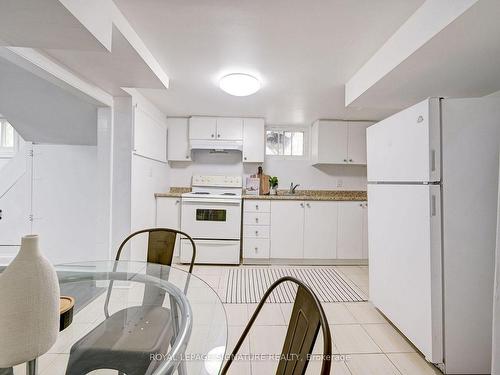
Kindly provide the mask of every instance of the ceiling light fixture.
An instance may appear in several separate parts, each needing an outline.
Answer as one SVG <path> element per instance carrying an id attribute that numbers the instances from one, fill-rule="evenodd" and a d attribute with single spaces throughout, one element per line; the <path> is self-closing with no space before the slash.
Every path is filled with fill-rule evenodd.
<path id="1" fill-rule="evenodd" d="M 225 76 L 221 78 L 219 82 L 219 86 L 222 90 L 231 95 L 236 96 L 246 96 L 251 95 L 258 91 L 262 87 L 258 79 L 248 74 L 240 73 L 234 73 Z"/>

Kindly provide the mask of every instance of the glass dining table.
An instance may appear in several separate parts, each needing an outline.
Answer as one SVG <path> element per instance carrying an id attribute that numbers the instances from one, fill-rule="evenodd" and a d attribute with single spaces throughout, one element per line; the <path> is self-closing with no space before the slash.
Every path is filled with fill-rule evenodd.
<path id="1" fill-rule="evenodd" d="M 97 261 L 65 264 L 56 266 L 62 294 L 75 298 L 74 316 L 71 325 L 61 332 L 54 346 L 38 360 L 38 370 L 41 375 L 48 374 L 52 375 L 86 373 L 88 362 L 100 357 L 100 351 L 96 356 L 95 345 L 105 352 L 114 354 L 115 364 L 104 363 L 95 365 L 92 374 L 107 374 L 116 373 L 126 361 L 133 361 L 135 353 L 126 351 L 144 344 L 151 363 L 146 373 L 155 375 L 166 374 L 199 374 L 214 375 L 220 372 L 227 342 L 227 326 L 225 310 L 216 292 L 200 278 L 181 269 L 152 263 L 127 261 Z M 160 332 L 164 331 L 165 325 L 151 326 L 149 320 L 158 319 L 157 310 L 143 319 L 144 314 L 139 316 L 133 312 L 148 306 L 170 312 L 168 325 L 172 325 L 171 334 L 162 338 Z M 118 325 L 109 323 L 118 314 L 122 321 Z M 113 338 L 105 337 L 114 331 Z"/>

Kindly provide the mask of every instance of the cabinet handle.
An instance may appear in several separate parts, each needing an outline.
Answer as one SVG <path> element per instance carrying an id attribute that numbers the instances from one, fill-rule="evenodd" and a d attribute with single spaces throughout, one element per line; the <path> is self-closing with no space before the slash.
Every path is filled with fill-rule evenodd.
<path id="1" fill-rule="evenodd" d="M 362 202 L 361 204 L 359 204 L 360 207 L 364 207 L 363 206 Z"/>
<path id="2" fill-rule="evenodd" d="M 187 154 L 185 158 L 188 159 L 189 159 L 189 156 Z"/>
<path id="3" fill-rule="evenodd" d="M 213 134 L 211 134 L 211 137 L 214 138 L 216 136 Z"/>
<path id="4" fill-rule="evenodd" d="M 305 205 L 309 208 L 310 208 L 310 204 L 308 203 Z"/>
<path id="5" fill-rule="evenodd" d="M 349 162 L 353 162 L 353 159 L 349 159 Z"/>
<path id="6" fill-rule="evenodd" d="M 244 160 L 247 160 L 247 157 L 244 157 Z"/>
<path id="7" fill-rule="evenodd" d="M 347 159 L 344 159 L 344 162 L 347 162 Z"/>
<path id="8" fill-rule="evenodd" d="M 257 224 L 258 222 L 258 218 L 256 216 L 255 221 Z"/>
<path id="9" fill-rule="evenodd" d="M 258 250 L 258 247 L 255 247 L 255 251 L 257 254 Z"/>
<path id="10" fill-rule="evenodd" d="M 256 210 L 260 209 L 259 208 L 259 206 L 257 205 L 255 205 Z"/>
<path id="11" fill-rule="evenodd" d="M 176 199 L 175 204 L 179 204 L 180 202 L 181 201 L 177 200 Z"/>
<path id="12" fill-rule="evenodd" d="M 220 138 L 220 134 L 217 134 L 217 137 Z"/>
<path id="13" fill-rule="evenodd" d="M 256 236 L 258 236 L 258 230 L 256 230 L 255 233 Z"/>
<path id="14" fill-rule="evenodd" d="M 301 205 L 299 206 L 304 207 L 304 204 L 302 203 L 299 204 Z"/>

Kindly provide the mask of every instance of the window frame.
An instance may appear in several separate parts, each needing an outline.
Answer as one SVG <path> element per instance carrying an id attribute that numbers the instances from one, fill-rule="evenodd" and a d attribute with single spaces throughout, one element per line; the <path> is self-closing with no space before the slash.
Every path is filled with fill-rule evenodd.
<path id="1" fill-rule="evenodd" d="M 2 146 L 5 135 L 5 125 L 8 124 L 12 126 L 8 121 L 7 119 L 0 117 L 0 158 L 11 158 L 18 152 L 19 148 L 19 138 L 18 134 L 14 128 L 13 139 L 13 146 L 12 148 L 8 147 L 4 147 Z"/>
<path id="2" fill-rule="evenodd" d="M 265 148 L 266 152 L 265 154 L 265 158 L 281 160 L 307 160 L 309 157 L 309 150 L 310 128 L 306 126 L 288 125 L 270 125 L 265 127 Z M 267 131 L 294 132 L 303 132 L 303 155 L 271 155 L 267 154 Z"/>

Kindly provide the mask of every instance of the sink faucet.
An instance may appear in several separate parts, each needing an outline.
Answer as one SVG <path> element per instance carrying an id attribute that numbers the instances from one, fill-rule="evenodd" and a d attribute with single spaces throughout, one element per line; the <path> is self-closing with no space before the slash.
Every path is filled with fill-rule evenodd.
<path id="1" fill-rule="evenodd" d="M 289 193 L 291 194 L 295 194 L 295 191 L 298 186 L 300 186 L 300 184 L 296 184 L 294 187 L 293 181 L 290 186 Z"/>

